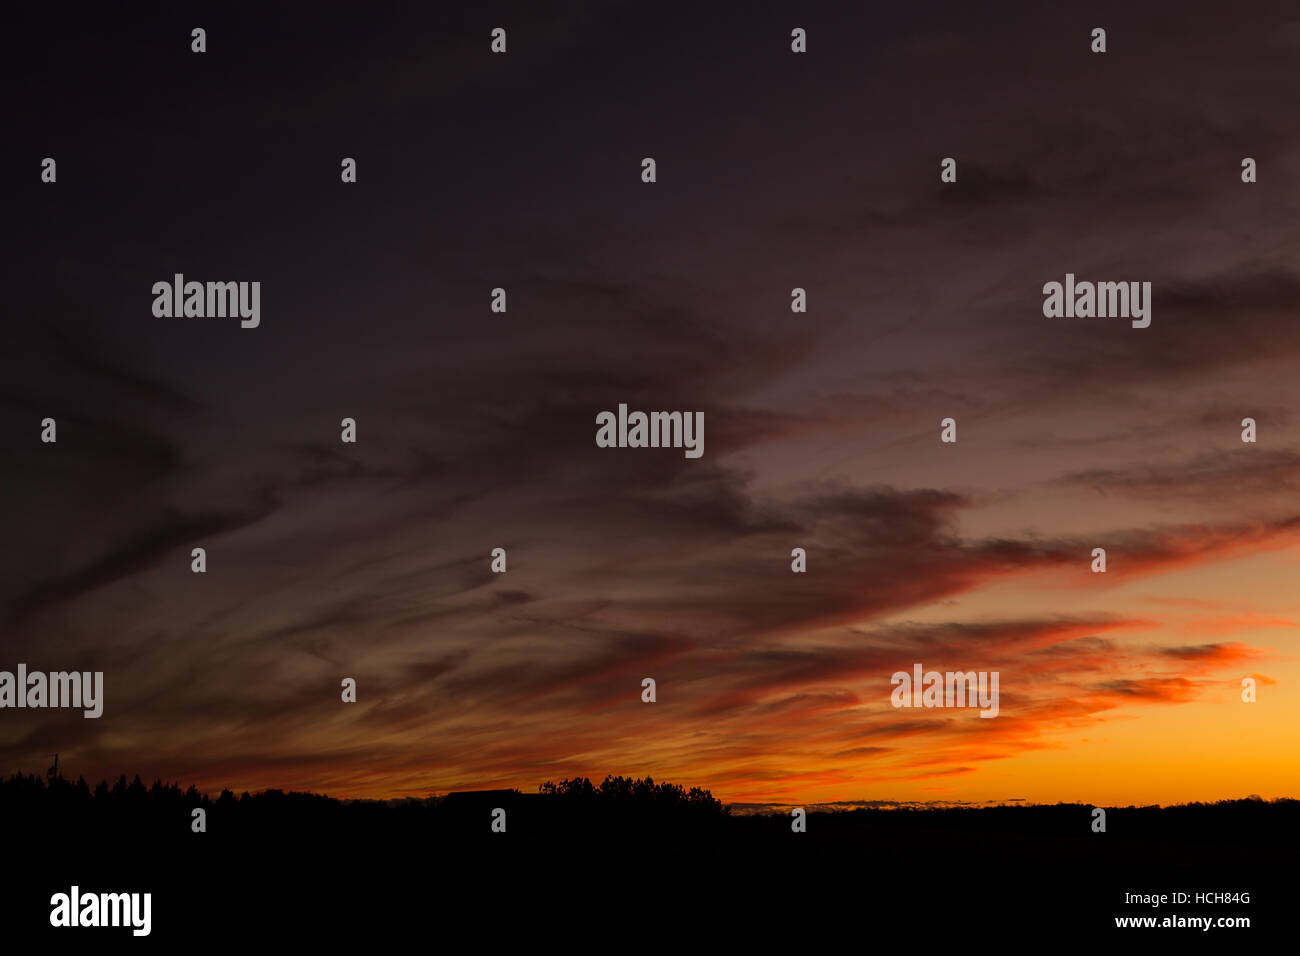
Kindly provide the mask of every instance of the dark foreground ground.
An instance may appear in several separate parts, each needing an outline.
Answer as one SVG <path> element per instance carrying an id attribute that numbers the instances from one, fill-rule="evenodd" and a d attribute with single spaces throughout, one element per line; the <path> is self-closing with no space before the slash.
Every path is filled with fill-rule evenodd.
<path id="1" fill-rule="evenodd" d="M 708 796 L 630 788 L 613 798 L 590 791 L 542 795 L 499 792 L 396 804 L 346 803 L 308 795 L 278 793 L 211 800 L 173 788 L 120 786 L 95 798 L 88 790 L 13 778 L 0 784 L 0 823 L 10 878 L 0 904 L 5 943 L 36 937 L 63 950 L 254 944 L 479 949 L 591 946 L 683 950 L 863 948 L 898 940 L 938 952 L 984 951 L 1006 943 L 1056 946 L 1078 938 L 1128 939 L 1122 946 L 1227 947 L 1293 936 L 1300 803 L 1247 801 L 1168 808 L 1108 808 L 1105 833 L 1091 832 L 1091 807 L 1074 805 L 947 810 L 863 810 L 809 815 L 806 833 L 792 833 L 788 816 L 729 816 Z M 51 928 L 51 896 L 75 884 L 84 892 L 152 892 L 152 932 L 138 939 L 126 928 Z M 1115 927 L 1116 916 L 1249 917 L 1250 928 Z M 1125 902 L 1125 893 L 1167 894 L 1172 900 L 1155 907 Z M 1195 903 L 1196 893 L 1248 894 L 1250 902 Z M 191 832 L 192 808 L 207 810 L 207 833 Z M 506 833 L 491 832 L 492 810 L 506 810 Z M 1192 901 L 1171 902 L 1179 891 Z"/>

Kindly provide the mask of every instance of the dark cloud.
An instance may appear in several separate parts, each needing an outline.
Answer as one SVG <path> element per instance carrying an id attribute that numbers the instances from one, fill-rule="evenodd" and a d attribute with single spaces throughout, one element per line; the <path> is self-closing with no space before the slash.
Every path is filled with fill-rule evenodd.
<path id="1" fill-rule="evenodd" d="M 1209 503 L 1221 502 L 1226 499 L 1261 500 L 1292 494 L 1300 487 L 1300 450 L 1263 447 L 1242 443 L 1239 450 L 1207 452 L 1175 462 L 1143 463 L 1120 469 L 1093 469 L 1068 474 L 1059 478 L 1061 482 L 1095 489 L 1103 493 L 1163 498 L 1174 497 Z M 1227 425 L 1231 429 L 1237 425 L 1229 421 Z"/>
<path id="2" fill-rule="evenodd" d="M 51 604 L 72 599 L 82 594 L 108 585 L 153 566 L 165 556 L 176 552 L 192 542 L 236 530 L 261 520 L 276 508 L 274 497 L 267 495 L 242 511 L 200 515 L 173 515 L 124 541 L 112 545 L 107 553 L 93 559 L 72 573 L 48 580 L 36 588 L 18 595 L 12 603 L 10 625 L 20 622 L 27 616 Z"/>

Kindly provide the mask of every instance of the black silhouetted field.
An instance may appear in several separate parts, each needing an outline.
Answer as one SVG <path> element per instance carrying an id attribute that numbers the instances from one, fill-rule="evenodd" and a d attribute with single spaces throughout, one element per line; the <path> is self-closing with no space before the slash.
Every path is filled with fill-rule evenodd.
<path id="1" fill-rule="evenodd" d="M 707 791 L 616 777 L 545 784 L 537 792 L 485 791 L 392 801 L 345 801 L 304 793 L 221 794 L 216 798 L 158 782 L 77 783 L 19 775 L 0 783 L 0 818 L 11 853 L 26 875 L 7 900 L 5 925 L 16 933 L 48 931 L 49 897 L 75 883 L 87 890 L 153 892 L 154 939 L 192 940 L 193 932 L 240 941 L 260 931 L 330 939 L 421 930 L 444 942 L 467 932 L 485 946 L 512 941 L 540 943 L 556 934 L 610 928 L 648 941 L 760 938 L 815 939 L 833 930 L 862 938 L 929 928 L 976 929 L 1010 939 L 1038 933 L 1161 932 L 1114 928 L 1115 915 L 1252 916 L 1251 936 L 1219 937 L 1221 942 L 1262 938 L 1274 924 L 1300 833 L 1300 801 L 1249 800 L 1167 807 L 1108 808 L 1106 833 L 1093 833 L 1091 807 L 1071 804 L 948 809 L 870 809 L 809 813 L 806 833 L 793 833 L 788 814 L 734 815 Z M 1124 903 L 1124 893 L 1249 892 L 1250 904 L 1152 907 Z M 207 833 L 191 832 L 191 811 L 206 810 Z M 506 833 L 491 832 L 495 808 L 506 810 Z M 90 941 L 124 930 L 80 930 Z"/>

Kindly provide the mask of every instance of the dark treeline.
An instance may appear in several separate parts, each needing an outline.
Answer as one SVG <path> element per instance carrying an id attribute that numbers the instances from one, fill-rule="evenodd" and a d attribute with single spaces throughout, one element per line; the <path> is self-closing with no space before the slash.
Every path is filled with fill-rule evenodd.
<path id="1" fill-rule="evenodd" d="M 189 833 L 192 809 L 204 808 L 211 831 L 233 835 L 267 828 L 288 837 L 294 830 L 351 832 L 432 827 L 452 832 L 492 834 L 488 822 L 494 808 L 506 809 L 509 834 L 541 837 L 554 828 L 571 837 L 574 830 L 639 833 L 654 830 L 748 836 L 758 831 L 789 832 L 791 819 L 787 813 L 736 815 L 707 789 L 610 774 L 599 785 L 584 777 L 544 782 L 534 794 L 515 790 L 455 792 L 441 796 L 387 800 L 342 800 L 319 794 L 276 790 L 237 794 L 225 788 L 216 796 L 158 780 L 147 786 L 138 775 L 95 784 L 19 773 L 0 781 L 0 817 L 8 821 L 21 820 L 40 828 L 56 825 L 60 833 L 91 835 L 109 826 L 130 828 L 137 835 Z M 968 838 L 1087 839 L 1093 837 L 1091 807 L 1076 804 L 940 808 L 870 808 L 809 812 L 806 836 L 814 840 L 819 832 L 863 835 L 885 843 L 896 837 L 932 838 L 959 833 Z M 1109 842 L 1177 840 L 1192 848 L 1220 845 L 1260 850 L 1257 841 L 1300 833 L 1300 800 L 1248 800 L 1106 809 Z"/>
<path id="2" fill-rule="evenodd" d="M 806 832 L 794 833 L 789 813 L 734 814 L 707 790 L 623 776 L 546 781 L 533 793 L 502 789 L 383 801 L 351 800 L 277 790 L 213 796 L 174 784 L 125 778 L 95 783 L 19 774 L 0 781 L 0 825 L 26 876 L 0 904 L 12 912 L 22 935 L 47 932 L 51 895 L 76 885 L 102 891 L 151 891 L 157 939 L 189 942 L 194 934 L 243 940 L 263 925 L 284 925 L 329 939 L 383 928 L 443 928 L 503 940 L 512 932 L 534 940 L 550 926 L 652 927 L 655 934 L 710 925 L 726 938 L 740 930 L 764 941 L 832 926 L 861 934 L 877 927 L 927 926 L 936 913 L 953 926 L 985 925 L 1008 933 L 1115 933 L 1113 916 L 1152 912 L 1125 899 L 1126 892 L 1246 892 L 1250 904 L 1176 907 L 1183 915 L 1251 915 L 1263 925 L 1280 924 L 1290 904 L 1286 888 L 1300 841 L 1300 801 L 1251 799 L 1164 807 L 1106 808 L 1106 833 L 1092 831 L 1092 806 L 1075 804 L 815 811 L 807 815 Z M 497 807 L 507 813 L 507 832 L 494 834 L 490 822 Z M 192 810 L 206 810 L 206 833 L 192 831 Z"/>
<path id="3" fill-rule="evenodd" d="M 539 786 L 539 793 L 552 803 L 579 811 L 588 810 L 605 814 L 664 815 L 676 818 L 705 821 L 729 815 L 729 810 L 707 790 L 696 787 L 688 789 L 672 783 L 655 783 L 651 777 L 640 779 L 609 775 L 597 786 L 585 777 L 563 780 L 558 783 L 548 781 Z"/>
<path id="4" fill-rule="evenodd" d="M 58 776 L 48 779 L 19 773 L 0 782 L 0 819 L 21 820 L 40 831 L 55 826 L 60 834 L 91 837 L 124 828 L 140 839 L 173 837 L 191 832 L 192 810 L 202 808 L 213 831 L 232 836 L 274 832 L 286 838 L 296 832 L 411 832 L 415 829 L 436 829 L 443 838 L 490 834 L 490 814 L 497 806 L 507 811 L 507 832 L 540 837 L 547 831 L 595 826 L 639 832 L 659 829 L 701 831 L 728 817 L 728 809 L 707 790 L 645 779 L 609 775 L 598 785 L 586 778 L 543 782 L 535 795 L 515 790 L 456 792 L 439 797 L 386 800 L 342 800 L 318 794 L 273 789 L 237 795 L 225 788 L 215 799 L 191 785 L 187 789 L 157 780 L 147 786 L 137 774 L 129 783 L 125 774 L 112 783 L 102 780 L 92 788 L 83 777 L 73 782 Z"/>

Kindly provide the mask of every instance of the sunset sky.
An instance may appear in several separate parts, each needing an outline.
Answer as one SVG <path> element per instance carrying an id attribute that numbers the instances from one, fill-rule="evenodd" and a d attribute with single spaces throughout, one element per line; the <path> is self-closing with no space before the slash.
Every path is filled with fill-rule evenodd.
<path id="1" fill-rule="evenodd" d="M 183 17 L 161 4 L 66 24 L 52 15 L 6 24 L 18 81 L 3 170 L 11 194 L 0 394 L 5 546 L 0 553 L 0 669 L 104 671 L 105 713 L 0 710 L 0 773 L 44 771 L 57 750 L 66 775 L 159 777 L 208 790 L 311 789 L 342 797 L 417 796 L 619 773 L 706 787 L 727 802 L 1078 801 L 1104 805 L 1300 795 L 1300 192 L 1295 90 L 1300 14 L 1284 4 L 1014 4 L 847 11 L 842 4 L 625 5 L 594 0 L 541 13 L 521 1 L 467 14 L 320 4 L 309 21 L 285 8 Z M 623 402 L 633 409 L 704 411 L 704 454 L 595 447 L 596 415 Z M 893 709 L 889 675 L 918 663 L 935 670 L 999 670 L 1001 711 Z M 179 272 L 194 280 L 262 282 L 260 328 L 221 318 L 155 318 L 150 286 Z M 1044 318 L 1042 286 L 1065 277 L 1152 282 L 1152 320 Z M 189 53 L 191 27 L 208 29 L 208 53 Z M 207 548 L 208 573 L 190 573 L 190 548 Z M 488 52 L 494 26 L 508 30 L 508 54 Z M 341 158 L 357 158 L 358 183 L 340 183 Z M 58 444 L 39 442 L 43 417 L 57 418 Z M 958 183 L 940 183 L 939 162 L 957 158 Z M 1088 51 L 1095 26 L 1108 29 L 1108 53 Z M 44 156 L 57 158 L 58 183 L 39 182 Z M 494 547 L 508 549 L 508 573 L 489 572 Z M 340 702 L 341 678 L 357 679 L 358 703 Z M 358 443 L 339 442 L 343 417 L 357 419 Z M 939 442 L 942 418 L 957 419 L 957 444 Z M 1258 160 L 1258 183 L 1242 184 L 1241 158 Z M 791 573 L 791 548 L 807 549 L 808 573 Z M 808 30 L 808 54 L 789 51 L 795 26 Z M 658 182 L 641 183 L 641 158 L 657 159 Z M 488 311 L 496 286 L 508 290 L 508 313 Z M 790 312 L 794 286 L 807 289 L 808 313 Z M 1258 703 L 1241 702 L 1244 676 L 1257 678 Z M 641 703 L 641 678 L 657 680 L 657 703 Z M 1107 549 L 1107 573 L 1089 572 L 1094 547 Z M 1240 441 L 1246 416 L 1258 421 L 1258 443 Z"/>

